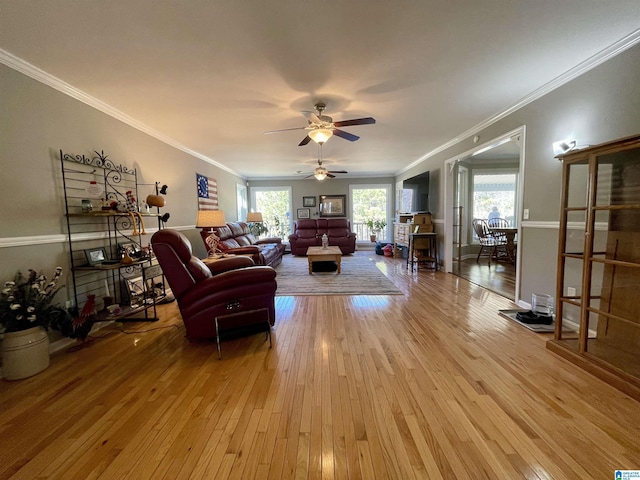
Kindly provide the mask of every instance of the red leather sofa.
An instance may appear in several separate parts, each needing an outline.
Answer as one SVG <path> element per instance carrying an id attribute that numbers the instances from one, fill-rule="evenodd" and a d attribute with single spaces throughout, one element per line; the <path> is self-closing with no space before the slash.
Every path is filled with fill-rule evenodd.
<path id="1" fill-rule="evenodd" d="M 152 237 L 151 242 L 154 253 L 177 301 L 186 330 L 186 336 L 190 339 L 216 339 L 216 317 L 225 318 L 225 331 L 255 333 L 248 327 L 261 324 L 265 326 L 267 319 L 272 326 L 275 322 L 275 311 L 274 298 L 277 287 L 275 270 L 267 266 L 255 266 L 249 257 L 239 256 L 217 260 L 208 266 L 192 254 L 191 244 L 186 237 L 177 231 L 169 229 L 157 231 Z"/>
<path id="2" fill-rule="evenodd" d="M 250 230 L 249 226 L 243 222 L 236 222 L 234 223 L 228 223 L 223 227 L 214 227 L 213 231 L 220 239 L 218 246 L 219 250 L 225 253 L 241 255 L 251 254 L 252 259 L 256 265 L 264 265 L 274 267 L 280 264 L 285 250 L 285 246 L 280 238 L 274 237 L 275 238 L 256 239 Z M 201 230 L 201 235 L 204 241 L 208 236 L 210 231 L 209 227 Z M 208 247 L 205 240 L 205 246 Z"/>
<path id="3" fill-rule="evenodd" d="M 292 255 L 305 256 L 308 246 L 322 246 L 322 234 L 327 234 L 330 246 L 339 246 L 343 254 L 349 254 L 355 252 L 356 240 L 356 234 L 351 232 L 349 219 L 344 218 L 332 218 L 328 219 L 306 219 L 298 220 L 294 225 L 294 233 L 289 238 Z"/>

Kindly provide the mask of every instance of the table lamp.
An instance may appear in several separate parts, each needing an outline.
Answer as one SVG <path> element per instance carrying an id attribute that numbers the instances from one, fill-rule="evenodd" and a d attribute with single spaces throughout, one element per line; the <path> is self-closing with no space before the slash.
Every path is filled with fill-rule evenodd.
<path id="1" fill-rule="evenodd" d="M 262 212 L 247 212 L 247 222 L 252 233 L 257 237 L 261 234 L 263 230 L 258 224 L 264 223 L 263 222 Z"/>
<path id="2" fill-rule="evenodd" d="M 196 225 L 197 228 L 210 228 L 209 234 L 205 240 L 205 242 L 209 249 L 210 255 L 217 256 L 218 252 L 218 244 L 220 239 L 213 230 L 213 227 L 218 227 L 225 226 L 226 222 L 224 212 L 220 210 L 198 210 L 198 213 Z"/>

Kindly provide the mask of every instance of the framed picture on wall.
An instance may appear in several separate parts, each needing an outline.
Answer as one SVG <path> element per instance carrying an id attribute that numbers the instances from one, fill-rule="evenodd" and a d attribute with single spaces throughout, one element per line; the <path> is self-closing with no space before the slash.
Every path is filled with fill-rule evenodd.
<path id="1" fill-rule="evenodd" d="M 315 207 L 316 205 L 316 197 L 312 196 L 303 196 L 303 206 L 306 207 Z"/>
<path id="2" fill-rule="evenodd" d="M 301 208 L 297 209 L 297 218 L 300 219 L 309 219 L 310 217 L 310 210 L 307 208 Z"/>
<path id="3" fill-rule="evenodd" d="M 320 195 L 320 200 L 319 211 L 320 209 L 319 217 L 346 217 L 346 195 Z"/>

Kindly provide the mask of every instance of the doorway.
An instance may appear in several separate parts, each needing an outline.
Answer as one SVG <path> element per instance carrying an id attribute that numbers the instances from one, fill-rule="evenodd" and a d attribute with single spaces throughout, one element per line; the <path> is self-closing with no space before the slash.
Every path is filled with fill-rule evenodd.
<path id="1" fill-rule="evenodd" d="M 445 244 L 445 270 L 515 301 L 519 298 L 519 276 L 520 252 L 517 248 L 517 232 L 510 258 L 491 259 L 490 265 L 486 249 L 482 250 L 483 255 L 477 256 L 481 248 L 480 240 L 471 225 L 474 219 L 500 218 L 512 229 L 520 231 L 521 205 L 522 201 L 521 180 L 524 164 L 523 149 L 524 126 L 488 142 L 445 162 L 448 177 L 445 182 L 445 232 L 452 241 Z"/>

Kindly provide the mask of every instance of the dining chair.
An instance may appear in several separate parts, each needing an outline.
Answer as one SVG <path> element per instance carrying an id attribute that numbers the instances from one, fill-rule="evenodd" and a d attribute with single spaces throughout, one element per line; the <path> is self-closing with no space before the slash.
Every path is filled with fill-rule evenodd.
<path id="1" fill-rule="evenodd" d="M 492 218 L 487 221 L 489 227 L 493 227 L 508 228 L 510 227 L 509 221 L 503 218 Z"/>
<path id="2" fill-rule="evenodd" d="M 508 220 L 501 218 L 492 218 L 487 220 L 487 223 L 490 228 L 496 227 L 503 228 L 509 228 L 510 226 Z M 493 236 L 505 242 L 507 242 L 506 234 L 495 232 L 491 232 Z"/>
<path id="3" fill-rule="evenodd" d="M 476 261 L 479 262 L 480 257 L 487 254 L 489 258 L 488 263 L 491 267 L 491 260 L 493 256 L 497 260 L 509 256 L 506 249 L 507 241 L 499 235 L 497 236 L 493 235 L 486 220 L 474 218 L 472 222 L 473 228 L 479 240 L 480 248 Z"/>

